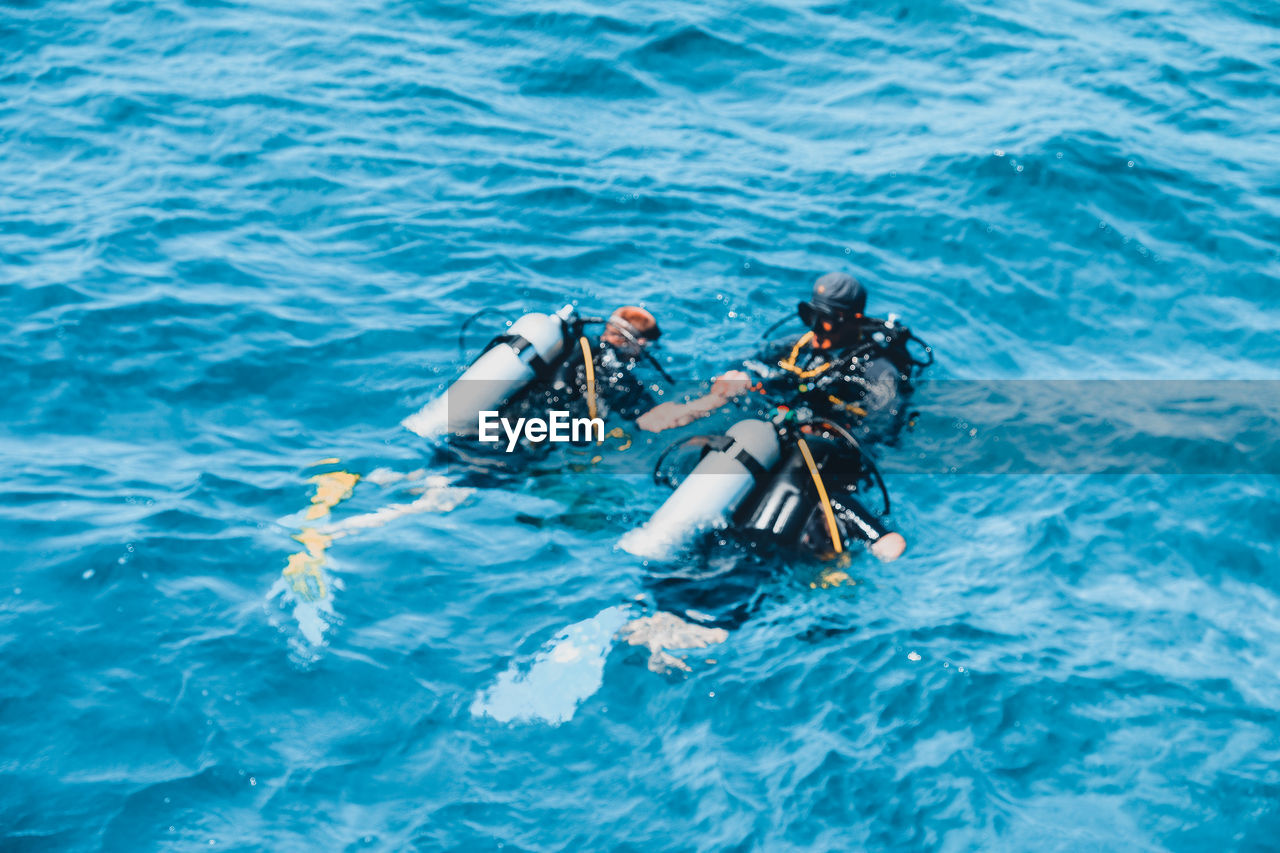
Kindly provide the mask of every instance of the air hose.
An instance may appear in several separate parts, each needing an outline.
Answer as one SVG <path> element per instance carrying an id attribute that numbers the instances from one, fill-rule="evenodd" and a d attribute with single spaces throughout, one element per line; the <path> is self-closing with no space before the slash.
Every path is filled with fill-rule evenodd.
<path id="1" fill-rule="evenodd" d="M 798 438 L 797 443 L 818 493 L 821 507 L 826 520 L 828 531 L 836 554 L 843 553 L 843 544 L 832 505 L 819 471 L 807 444 L 803 438 Z"/>
<path id="2" fill-rule="evenodd" d="M 589 341 L 586 336 L 580 336 L 579 343 L 583 353 L 586 378 L 586 396 L 588 404 L 589 417 L 593 419 L 597 418 L 597 406 L 596 385 L 593 360 Z"/>

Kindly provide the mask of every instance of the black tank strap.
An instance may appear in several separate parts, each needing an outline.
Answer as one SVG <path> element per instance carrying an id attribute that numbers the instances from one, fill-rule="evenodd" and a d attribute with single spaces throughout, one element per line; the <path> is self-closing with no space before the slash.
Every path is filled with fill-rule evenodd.
<path id="1" fill-rule="evenodd" d="M 739 447 L 733 457 L 745 466 L 752 474 L 755 480 L 760 481 L 766 476 L 767 472 L 758 460 L 742 447 Z"/>
<path id="2" fill-rule="evenodd" d="M 521 335 L 509 334 L 504 334 L 495 337 L 486 347 L 486 351 L 496 346 L 504 343 L 509 345 L 520 359 L 530 366 L 539 378 L 545 380 L 551 379 L 556 369 L 543 359 L 531 341 Z"/>
<path id="3" fill-rule="evenodd" d="M 745 466 L 757 481 L 763 479 L 768 472 L 763 465 L 743 447 L 739 446 L 731 456 Z M 725 435 L 711 437 L 706 444 L 706 452 L 714 451 L 726 452 L 737 443 L 732 437 Z"/>

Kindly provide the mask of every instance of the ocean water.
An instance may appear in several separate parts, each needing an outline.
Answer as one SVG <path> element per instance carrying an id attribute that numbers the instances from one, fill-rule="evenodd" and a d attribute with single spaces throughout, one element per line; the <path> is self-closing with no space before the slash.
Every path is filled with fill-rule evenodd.
<path id="1" fill-rule="evenodd" d="M 1251 455 L 1276 446 L 1275 419 L 1237 442 L 1241 379 L 1254 403 L 1275 406 L 1280 359 L 1280 12 L 1270 0 L 787 3 L 297 2 L 4 0 L 0 5 L 0 396 L 0 847 L 6 850 L 1269 850 L 1280 844 L 1280 469 Z M 872 313 L 896 312 L 936 349 L 937 362 L 913 403 L 933 425 L 879 451 L 908 553 L 890 565 L 856 554 L 833 586 L 815 561 L 784 559 L 750 569 L 751 616 L 719 642 L 675 652 L 690 671 L 651 672 L 651 653 L 614 633 L 647 610 L 654 571 L 613 547 L 666 496 L 642 476 L 602 476 L 567 460 L 485 488 L 433 467 L 423 441 L 398 426 L 459 371 L 458 326 L 479 307 L 551 310 L 572 299 L 593 312 L 639 300 L 661 316 L 666 368 L 695 380 L 737 363 L 822 271 L 852 271 L 870 287 Z M 990 426 L 940 381 L 1198 380 L 1188 427 L 1160 436 L 1186 470 L 1126 464 L 1152 446 L 1121 416 L 1101 470 L 949 468 L 944 461 Z"/>

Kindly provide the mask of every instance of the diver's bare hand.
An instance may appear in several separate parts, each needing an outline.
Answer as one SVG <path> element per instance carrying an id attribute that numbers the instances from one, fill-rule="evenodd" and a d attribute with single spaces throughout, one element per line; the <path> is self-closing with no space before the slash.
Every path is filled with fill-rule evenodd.
<path id="1" fill-rule="evenodd" d="M 871 553 L 883 562 L 892 562 L 902 555 L 906 548 L 905 538 L 897 532 L 890 532 L 871 544 L 870 549 Z"/>

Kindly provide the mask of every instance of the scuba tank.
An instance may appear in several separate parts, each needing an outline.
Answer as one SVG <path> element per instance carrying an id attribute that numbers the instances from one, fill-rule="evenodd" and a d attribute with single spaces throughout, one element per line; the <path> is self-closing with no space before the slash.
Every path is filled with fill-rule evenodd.
<path id="1" fill-rule="evenodd" d="M 707 453 L 673 493 L 646 523 L 624 535 L 618 544 L 619 548 L 641 558 L 666 559 L 673 557 L 703 531 L 727 527 L 733 513 L 780 458 L 780 446 L 775 427 L 763 420 L 747 419 L 734 424 L 727 432 L 721 445 Z"/>
<path id="2" fill-rule="evenodd" d="M 668 559 L 706 527 L 729 528 L 742 536 L 825 555 L 842 552 L 850 541 L 864 542 L 880 559 L 886 559 L 880 540 L 904 542 L 880 520 L 890 512 L 889 494 L 873 458 L 869 457 L 851 433 L 831 420 L 814 417 L 811 411 L 779 405 L 773 418 L 769 444 L 773 463 L 754 471 L 748 488 L 723 502 L 717 494 L 689 484 L 696 472 L 711 470 L 707 460 L 734 451 L 734 436 L 696 436 L 676 442 L 663 451 L 654 466 L 654 481 L 679 488 L 646 525 L 627 534 L 619 546 L 637 556 Z M 883 508 L 874 514 L 863 503 L 862 493 L 878 486 Z M 698 448 L 704 448 L 691 472 L 681 482 L 678 471 L 695 464 L 687 455 Z M 762 421 L 743 421 L 734 428 L 750 423 L 760 425 Z M 709 523 L 700 513 L 714 516 Z"/>
<path id="3" fill-rule="evenodd" d="M 568 345 L 581 322 L 573 305 L 566 305 L 554 314 L 529 313 L 519 318 L 506 333 L 493 339 L 482 354 L 439 396 L 401 422 L 404 427 L 424 438 L 437 438 L 447 434 L 473 435 L 477 433 L 479 412 L 495 410 L 530 384 L 537 377 L 550 375 L 568 351 Z"/>

